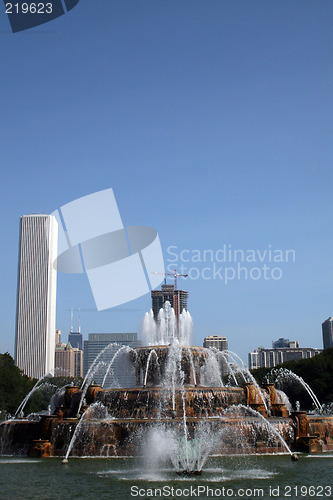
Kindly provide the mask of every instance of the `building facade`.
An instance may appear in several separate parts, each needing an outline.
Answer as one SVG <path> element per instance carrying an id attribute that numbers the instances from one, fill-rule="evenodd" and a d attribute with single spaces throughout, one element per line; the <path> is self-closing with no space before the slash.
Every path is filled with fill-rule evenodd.
<path id="1" fill-rule="evenodd" d="M 333 317 L 330 317 L 322 323 L 323 348 L 326 349 L 332 347 L 333 347 Z"/>
<path id="2" fill-rule="evenodd" d="M 29 377 L 39 378 L 48 373 L 53 372 L 54 366 L 56 304 L 56 285 L 57 273 L 56 269 L 58 226 L 54 216 L 39 214 L 33 214 L 20 217 L 20 229 L 17 298 L 15 341 L 15 364 Z"/>
<path id="3" fill-rule="evenodd" d="M 56 345 L 61 343 L 61 330 L 57 329 L 55 331 L 55 343 Z"/>
<path id="4" fill-rule="evenodd" d="M 266 368 L 272 368 L 285 362 L 290 361 L 305 359 L 311 358 L 319 354 L 322 351 L 320 349 L 312 348 L 288 347 L 267 349 L 260 347 L 248 355 L 248 359 L 249 369 Z"/>
<path id="5" fill-rule="evenodd" d="M 221 351 L 225 350 L 226 352 L 228 349 L 228 342 L 226 337 L 224 337 L 216 335 L 212 335 L 204 338 L 203 347 L 210 348 L 215 348 Z"/>
<path id="6" fill-rule="evenodd" d="M 55 376 L 76 377 L 83 377 L 83 352 L 77 348 L 73 348 L 68 341 L 67 345 L 63 343 L 57 344 L 55 348 Z"/>
<path id="7" fill-rule="evenodd" d="M 220 351 L 226 351 L 225 356 L 220 356 L 221 372 L 222 376 L 226 376 L 229 372 L 228 363 L 228 342 L 226 337 L 216 335 L 212 335 L 204 338 L 203 347 L 208 348 L 214 348 Z"/>
<path id="8" fill-rule="evenodd" d="M 161 286 L 161 290 L 154 290 L 151 292 L 152 304 L 152 308 L 155 320 L 157 320 L 159 311 L 163 308 L 164 304 L 168 301 L 173 308 L 177 319 L 184 309 L 187 310 L 188 292 L 183 290 L 175 290 L 174 285 L 169 285 L 165 284 Z"/>
<path id="9" fill-rule="evenodd" d="M 84 341 L 84 376 L 86 375 L 98 355 L 105 350 L 99 359 L 100 367 L 96 367 L 95 373 L 93 375 L 93 381 L 100 385 L 104 382 L 104 387 L 118 386 L 121 387 L 130 387 L 133 383 L 132 365 L 128 361 L 128 357 L 116 355 L 123 345 L 132 348 L 138 347 L 142 344 L 138 339 L 137 333 L 89 333 L 87 341 Z M 108 378 L 104 381 L 104 376 L 108 370 Z M 110 364 L 110 370 L 107 369 Z M 112 363 L 113 357 L 115 361 Z"/>
<path id="10" fill-rule="evenodd" d="M 297 341 L 291 341 L 288 339 L 283 338 L 279 338 L 277 341 L 273 341 L 272 343 L 272 347 L 273 349 L 282 348 L 292 348 L 294 349 L 299 347 L 299 342 Z"/>
<path id="11" fill-rule="evenodd" d="M 80 331 L 76 332 L 70 332 L 68 335 L 68 341 L 72 346 L 72 347 L 76 348 L 80 350 L 83 350 L 83 337 Z"/>

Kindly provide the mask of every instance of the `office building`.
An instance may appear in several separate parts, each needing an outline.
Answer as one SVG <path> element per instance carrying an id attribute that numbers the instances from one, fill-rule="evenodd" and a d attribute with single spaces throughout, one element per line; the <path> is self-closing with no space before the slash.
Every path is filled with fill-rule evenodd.
<path id="1" fill-rule="evenodd" d="M 166 301 L 170 302 L 170 306 L 174 308 L 176 319 L 182 313 L 183 309 L 187 310 L 188 292 L 183 290 L 175 290 L 174 285 L 169 285 L 165 284 L 161 286 L 161 290 L 154 290 L 151 292 L 152 304 L 152 308 L 155 320 L 157 320 L 159 311 L 164 305 Z"/>
<path id="2" fill-rule="evenodd" d="M 323 348 L 326 349 L 332 347 L 333 347 L 333 317 L 330 317 L 322 323 Z"/>
<path id="3" fill-rule="evenodd" d="M 84 341 L 84 376 L 87 374 L 94 361 L 101 351 L 105 350 L 98 360 L 99 365 L 92 376 L 92 380 L 101 385 L 103 382 L 105 374 L 110 366 L 109 372 L 103 387 L 129 387 L 135 385 L 135 377 L 133 364 L 129 363 L 129 356 L 116 355 L 123 345 L 132 348 L 139 347 L 141 344 L 137 337 L 137 333 L 89 333 L 87 341 Z M 110 364 L 114 357 L 114 363 Z"/>
<path id="4" fill-rule="evenodd" d="M 218 350 L 223 351 L 227 351 L 228 349 L 228 342 L 226 337 L 224 337 L 216 335 L 212 335 L 204 338 L 203 347 L 210 348 L 215 348 Z"/>
<path id="5" fill-rule="evenodd" d="M 76 348 L 82 351 L 83 349 L 83 337 L 80 331 L 76 332 L 72 332 L 72 330 L 68 335 L 68 342 L 73 346 L 71 347 Z"/>
<path id="6" fill-rule="evenodd" d="M 211 335 L 204 338 L 203 347 L 208 348 L 214 348 L 219 351 L 228 351 L 228 343 L 227 338 L 222 336 L 216 335 Z M 219 356 L 219 360 L 221 365 L 221 373 L 223 376 L 228 375 L 229 371 L 228 364 L 228 354 L 229 353 L 225 352 L 223 356 Z"/>
<path id="7" fill-rule="evenodd" d="M 81 308 L 78 308 L 78 327 L 77 331 L 74 331 L 73 326 L 73 320 L 74 310 L 72 307 L 71 312 L 71 323 L 70 332 L 68 335 L 68 342 L 70 342 L 72 346 L 81 350 L 83 350 L 83 337 L 81 333 Z"/>
<path id="8" fill-rule="evenodd" d="M 72 347 L 68 341 L 67 345 L 63 343 L 57 344 L 55 348 L 55 376 L 76 377 L 83 377 L 83 351 Z"/>
<path id="9" fill-rule="evenodd" d="M 57 276 L 56 267 L 58 227 L 56 219 L 52 216 L 40 214 L 33 214 L 20 217 L 20 229 L 17 298 L 15 344 L 15 364 L 29 377 L 39 378 L 48 373 L 53 371 L 54 367 L 56 296 L 56 282 Z"/>
<path id="10" fill-rule="evenodd" d="M 83 352 L 77 348 L 73 347 L 69 342 L 66 344 L 61 342 L 61 331 L 56 329 L 55 361 L 55 376 L 78 377 L 83 377 Z"/>

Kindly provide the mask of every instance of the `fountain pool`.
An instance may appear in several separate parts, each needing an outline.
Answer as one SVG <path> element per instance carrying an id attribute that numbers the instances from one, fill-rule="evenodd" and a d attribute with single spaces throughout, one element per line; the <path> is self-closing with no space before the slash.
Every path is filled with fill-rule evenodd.
<path id="1" fill-rule="evenodd" d="M 59 466 L 59 459 L 53 458 L 46 460 L 21 457 L 0 457 L 1 470 L 0 483 L 2 498 L 33 500 L 40 498 L 55 500 L 71 499 L 91 500 L 92 496 L 101 500 L 127 500 L 131 498 L 151 498 L 154 493 L 156 498 L 215 498 L 244 498 L 250 499 L 261 498 L 285 498 L 303 498 L 307 500 L 315 498 L 332 498 L 333 493 L 331 481 L 333 458 L 333 454 L 308 455 L 293 465 L 285 455 L 215 456 L 211 457 L 206 461 L 205 472 L 202 476 L 184 477 L 174 474 L 173 468 L 150 468 L 139 458 L 90 458 L 82 459 L 72 458 L 66 467 Z"/>

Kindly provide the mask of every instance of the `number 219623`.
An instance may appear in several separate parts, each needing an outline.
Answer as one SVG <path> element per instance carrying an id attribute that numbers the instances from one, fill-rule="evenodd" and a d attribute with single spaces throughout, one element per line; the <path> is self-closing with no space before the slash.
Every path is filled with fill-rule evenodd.
<path id="1" fill-rule="evenodd" d="M 5 5 L 7 14 L 17 14 L 21 13 L 26 14 L 48 14 L 52 13 L 52 3 L 29 3 L 25 2 L 20 5 L 19 3 L 6 3 Z"/>

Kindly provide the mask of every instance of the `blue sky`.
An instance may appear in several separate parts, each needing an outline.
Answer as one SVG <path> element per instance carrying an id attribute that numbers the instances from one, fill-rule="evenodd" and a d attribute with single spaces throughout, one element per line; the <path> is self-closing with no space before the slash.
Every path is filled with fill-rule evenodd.
<path id="1" fill-rule="evenodd" d="M 70 13 L 38 28 L 12 35 L 3 7 L 0 16 L 1 62 L 1 174 L 2 228 L 0 352 L 13 352 L 14 336 L 19 216 L 33 212 L 50 213 L 62 205 L 80 197 L 112 186 L 125 225 L 146 225 L 158 229 L 167 266 L 170 246 L 188 250 L 221 249 L 225 245 L 237 250 L 294 249 L 296 262 L 278 263 L 282 279 L 235 279 L 226 284 L 220 279 L 191 279 L 178 281 L 189 293 L 189 308 L 194 320 L 194 344 L 201 345 L 206 334 L 226 335 L 231 349 L 247 361 L 247 353 L 259 346 L 271 347 L 271 342 L 281 336 L 299 341 L 302 347 L 322 347 L 321 322 L 333 313 L 332 274 L 332 171 L 333 5 L 331 1 L 153 0 L 92 1 L 82 0 Z M 70 308 L 82 307 L 82 330 L 85 336 L 90 332 L 139 331 L 143 313 L 151 307 L 148 295 L 115 309 L 97 313 L 87 281 L 81 276 L 58 275 L 57 325 L 66 339 L 70 324 Z M 206 264 L 193 262 L 189 265 L 202 271 Z M 246 263 L 248 268 L 263 265 Z"/>

